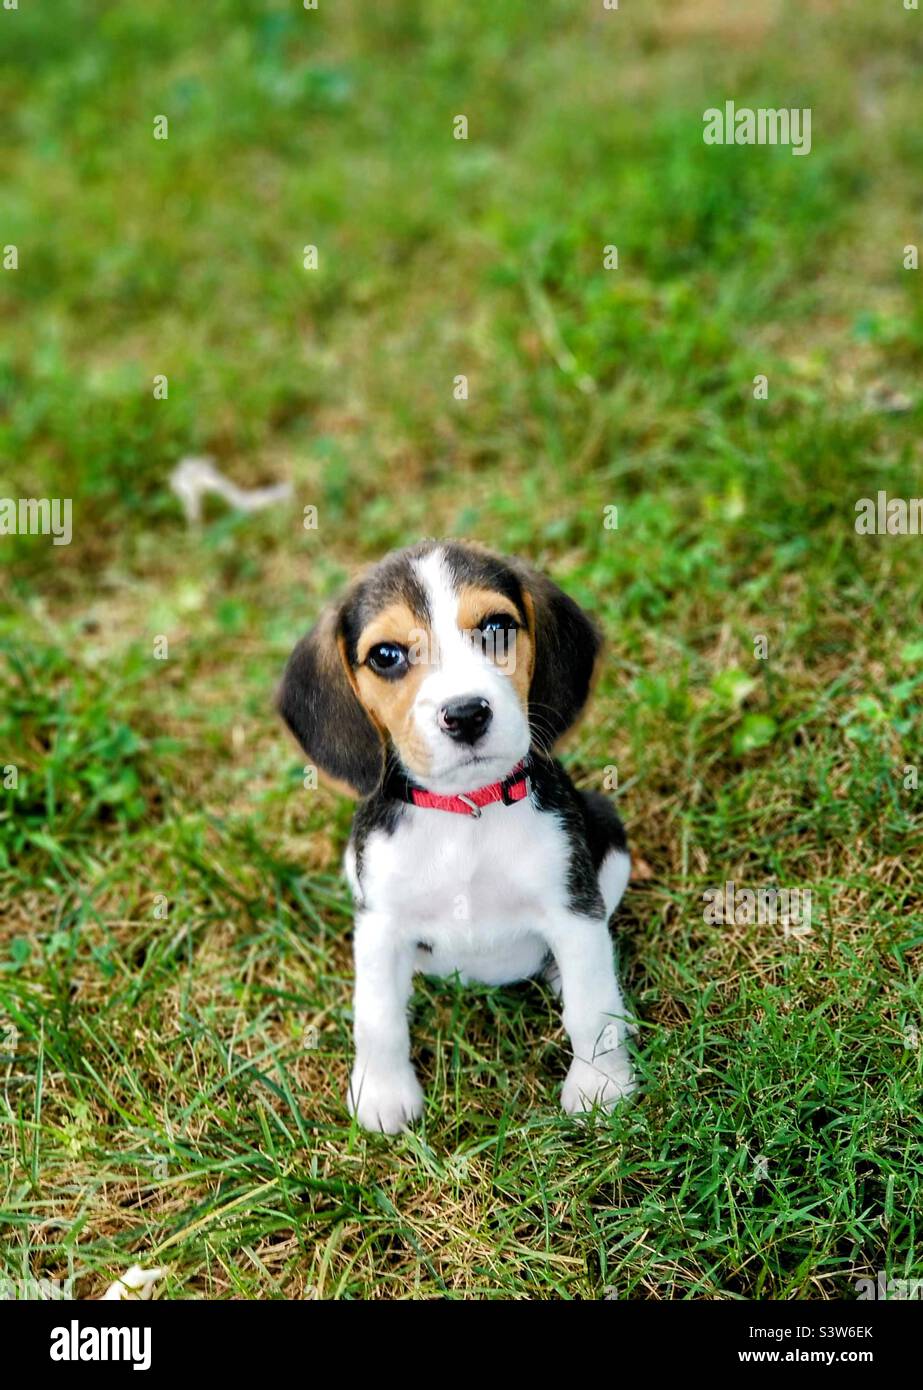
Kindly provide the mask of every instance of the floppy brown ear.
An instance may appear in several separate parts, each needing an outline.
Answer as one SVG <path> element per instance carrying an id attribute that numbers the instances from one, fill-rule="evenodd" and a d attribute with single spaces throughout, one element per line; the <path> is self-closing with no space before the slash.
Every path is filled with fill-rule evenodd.
<path id="1" fill-rule="evenodd" d="M 531 569 L 519 567 L 525 605 L 530 622 L 534 659 L 529 692 L 529 717 L 533 735 L 539 746 L 548 749 L 575 723 L 588 697 L 596 661 L 602 646 L 602 637 L 594 622 L 569 596 L 543 575 Z"/>
<path id="2" fill-rule="evenodd" d="M 309 757 L 342 790 L 365 797 L 375 790 L 383 773 L 383 739 L 355 692 L 350 680 L 340 625 L 343 606 L 337 605 L 324 612 L 313 629 L 297 644 L 288 661 L 277 698 L 278 711 Z"/>

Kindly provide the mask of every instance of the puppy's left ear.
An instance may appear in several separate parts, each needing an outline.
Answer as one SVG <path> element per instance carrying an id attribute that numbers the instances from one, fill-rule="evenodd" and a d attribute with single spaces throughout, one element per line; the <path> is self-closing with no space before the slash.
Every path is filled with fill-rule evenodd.
<path id="1" fill-rule="evenodd" d="M 586 703 L 602 641 L 600 630 L 580 606 L 544 575 L 521 565 L 517 567 L 529 622 L 534 654 L 534 661 L 529 692 L 529 717 L 534 739 L 547 751 L 576 721 Z"/>

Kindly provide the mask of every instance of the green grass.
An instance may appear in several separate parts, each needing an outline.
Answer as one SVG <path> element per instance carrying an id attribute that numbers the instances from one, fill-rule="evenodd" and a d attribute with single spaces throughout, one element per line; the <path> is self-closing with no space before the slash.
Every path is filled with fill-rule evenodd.
<path id="1" fill-rule="evenodd" d="M 903 270 L 903 246 L 920 242 L 918 81 L 923 19 L 897 5 L 677 2 L 656 7 L 398 0 L 386 7 L 223 0 L 208 6 L 61 3 L 0 13 L 0 246 L 17 245 L 20 268 L 0 272 L 0 495 L 73 497 L 74 543 L 2 537 L 0 736 L 0 773 L 0 1275 L 75 1276 L 86 1297 L 133 1263 L 168 1265 L 165 1297 L 836 1298 L 869 1272 L 923 1278 L 922 804 L 904 769 L 921 766 L 923 537 L 857 537 L 854 501 L 877 492 L 922 496 L 923 273 Z M 397 1141 L 357 1133 L 342 1109 L 350 1051 L 350 905 L 339 872 L 351 808 L 329 792 L 302 789 L 301 759 L 272 714 L 273 689 L 292 643 L 355 565 L 428 534 L 467 534 L 540 563 L 598 614 L 610 641 L 593 708 L 564 755 L 578 783 L 599 786 L 618 767 L 619 805 L 643 869 L 616 918 L 628 996 L 640 1017 L 637 1100 L 597 1125 L 567 1120 L 556 1108 L 568 1056 L 557 1007 L 537 984 L 491 992 L 418 982 L 412 1038 L 429 1099 L 422 1127 Z M 246 518 L 214 506 L 200 532 L 188 530 L 166 480 L 179 457 L 202 451 L 244 486 L 290 478 L 294 504 Z M 703 146 L 702 111 L 726 100 L 813 108 L 813 153 Z M 812 889 L 813 932 L 704 923 L 702 894 L 725 881 Z M 880 390 L 907 395 L 909 410 L 882 411 Z M 451 138 L 456 114 L 469 116 L 468 142 Z M 319 247 L 319 270 L 303 270 L 304 245 Z M 470 400 L 453 400 L 455 375 L 469 377 Z M 603 269 L 605 245 L 619 246 L 620 269 Z M 757 373 L 769 376 L 769 400 L 752 398 Z"/>

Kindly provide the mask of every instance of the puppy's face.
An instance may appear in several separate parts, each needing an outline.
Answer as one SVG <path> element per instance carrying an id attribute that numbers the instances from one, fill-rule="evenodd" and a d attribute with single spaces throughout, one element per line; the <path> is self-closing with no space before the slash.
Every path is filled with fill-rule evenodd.
<path id="1" fill-rule="evenodd" d="M 595 629 L 578 607 L 546 579 L 516 562 L 458 542 L 429 543 L 391 554 L 370 570 L 299 644 L 289 662 L 280 695 L 280 711 L 308 753 L 327 774 L 351 790 L 368 795 L 382 779 L 386 754 L 396 758 L 415 783 L 442 794 L 463 791 L 504 778 L 534 745 L 547 750 L 575 718 L 586 697 L 599 642 Z"/>
<path id="2" fill-rule="evenodd" d="M 414 781 L 437 791 L 460 791 L 502 778 L 528 751 L 531 739 L 528 717 L 528 695 L 533 665 L 533 647 L 524 595 L 512 572 L 488 556 L 458 547 L 442 547 L 421 555 L 403 553 L 386 560 L 369 575 L 343 613 L 344 653 L 357 696 Z"/>

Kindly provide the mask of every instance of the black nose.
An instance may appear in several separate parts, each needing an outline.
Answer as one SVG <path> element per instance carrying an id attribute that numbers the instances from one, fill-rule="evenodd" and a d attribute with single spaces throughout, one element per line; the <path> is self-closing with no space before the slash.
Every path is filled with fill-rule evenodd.
<path id="1" fill-rule="evenodd" d="M 488 700 L 478 697 L 450 701 L 439 710 L 439 725 L 453 740 L 472 745 L 484 734 L 492 718 L 492 713 Z"/>

